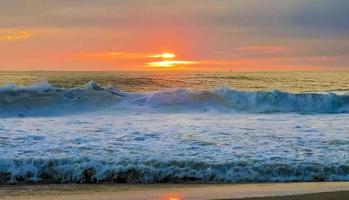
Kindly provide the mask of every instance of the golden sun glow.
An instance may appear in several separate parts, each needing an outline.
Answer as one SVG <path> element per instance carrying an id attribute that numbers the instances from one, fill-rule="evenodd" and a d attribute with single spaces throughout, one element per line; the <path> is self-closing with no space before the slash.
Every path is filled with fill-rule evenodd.
<path id="1" fill-rule="evenodd" d="M 125 62 L 127 61 L 131 63 L 138 63 L 141 65 L 146 66 L 150 68 L 173 68 L 177 67 L 176 69 L 182 68 L 185 66 L 197 64 L 202 63 L 202 61 L 184 60 L 175 60 L 176 54 L 169 52 L 157 53 L 159 54 L 151 53 L 138 53 L 134 52 L 112 51 L 107 52 L 103 52 L 81 53 L 73 54 L 73 56 L 79 59 L 92 59 L 108 61 L 112 62 L 114 60 L 122 60 Z"/>
<path id="2" fill-rule="evenodd" d="M 152 62 L 146 63 L 151 67 L 172 67 L 180 65 L 190 65 L 198 63 L 195 61 L 188 61 L 172 60 L 166 60 L 164 61 Z"/>
<path id="3" fill-rule="evenodd" d="M 176 55 L 172 53 L 165 52 L 165 53 L 153 55 L 152 55 L 148 57 L 155 58 L 160 58 L 167 59 L 171 59 L 176 57 Z"/>
<path id="4" fill-rule="evenodd" d="M 151 67 L 158 68 L 168 68 L 183 65 L 190 65 L 195 64 L 198 62 L 196 61 L 176 60 L 172 60 L 177 56 L 175 54 L 166 52 L 165 53 L 149 56 L 152 58 L 159 58 L 163 59 L 160 61 L 148 62 L 147 65 Z"/>
<path id="5" fill-rule="evenodd" d="M 163 199 L 168 200 L 179 200 L 183 199 L 179 196 L 181 195 L 175 194 L 167 194 L 169 195 L 165 195 L 167 196 Z"/>

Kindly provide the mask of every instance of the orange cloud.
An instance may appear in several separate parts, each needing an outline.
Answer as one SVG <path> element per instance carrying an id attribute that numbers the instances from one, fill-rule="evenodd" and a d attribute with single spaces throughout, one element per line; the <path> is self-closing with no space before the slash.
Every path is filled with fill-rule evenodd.
<path id="1" fill-rule="evenodd" d="M 172 59 L 176 57 L 176 55 L 172 53 L 167 52 L 158 54 L 144 53 L 125 52 L 121 52 L 113 51 L 111 52 L 91 53 L 81 53 L 73 55 L 76 56 L 80 58 L 101 59 L 117 59 L 121 58 L 126 59 L 140 59 L 155 58 L 168 59 Z"/>
<path id="2" fill-rule="evenodd" d="M 32 33 L 27 31 L 16 31 L 14 32 L 13 32 L 5 34 L 0 35 L 0 40 L 17 40 L 24 39 L 28 38 L 32 36 Z"/>
<path id="3" fill-rule="evenodd" d="M 119 52 L 103 52 L 99 53 L 82 53 L 76 54 L 74 55 L 80 58 L 99 59 L 114 59 L 118 58 L 133 59 L 141 59 L 146 58 L 150 56 L 149 54 L 141 53 L 120 52 Z"/>
<path id="4" fill-rule="evenodd" d="M 100 62 L 109 62 L 107 61 L 116 62 L 122 62 L 122 65 L 125 65 L 126 62 L 134 66 L 141 66 L 153 68 L 173 68 L 173 67 L 177 68 L 200 63 L 199 61 L 181 60 L 173 60 L 177 56 L 173 53 L 168 52 L 160 53 L 145 53 L 123 52 L 119 52 L 115 51 L 115 52 L 88 53 L 73 54 L 74 56 L 80 59 L 88 59 L 97 60 Z"/>
<path id="5" fill-rule="evenodd" d="M 273 56 L 277 54 L 279 55 L 284 54 L 289 49 L 283 46 L 271 46 L 257 45 L 255 46 L 245 46 L 237 48 L 231 50 L 227 50 L 215 51 L 212 53 L 214 58 L 237 58 L 243 56 L 249 56 L 253 55 L 254 56 L 258 55 L 263 56 L 268 56 L 273 55 Z"/>
<path id="6" fill-rule="evenodd" d="M 133 67 L 135 69 L 149 69 L 164 70 L 168 69 L 175 70 L 228 70 L 247 71 L 270 70 L 291 70 L 295 69 L 314 70 L 319 68 L 310 63 L 305 63 L 304 59 L 300 60 L 300 61 L 292 59 L 288 57 L 271 57 L 241 58 L 231 59 L 233 58 L 223 59 L 174 59 L 177 57 L 175 54 L 167 52 L 163 53 L 144 53 L 124 52 L 110 51 L 112 52 L 90 53 L 73 54 L 80 58 L 89 62 L 93 62 L 97 65 L 102 64 L 102 65 L 121 66 L 129 68 Z M 243 51 L 251 51 L 274 52 L 281 51 L 283 48 L 260 46 L 251 46 L 242 48 Z M 302 67 L 297 67 L 298 65 Z"/>
<path id="7" fill-rule="evenodd" d="M 281 46 L 244 46 L 246 47 L 241 47 L 237 49 L 236 50 L 240 52 L 257 53 L 275 53 L 282 52 L 286 50 L 286 48 Z"/>

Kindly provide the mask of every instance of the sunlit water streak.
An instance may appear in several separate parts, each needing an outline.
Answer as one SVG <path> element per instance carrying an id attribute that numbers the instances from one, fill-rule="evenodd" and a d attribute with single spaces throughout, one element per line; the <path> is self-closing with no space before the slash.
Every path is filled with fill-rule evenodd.
<path id="1" fill-rule="evenodd" d="M 349 72 L 227 72 L 178 72 L 174 71 L 152 72 L 147 72 L 0 72 L 0 84 L 13 83 L 23 85 L 27 85 L 35 83 L 39 81 L 48 81 L 53 85 L 59 87 L 72 87 L 81 86 L 91 80 L 103 85 L 110 84 L 125 91 L 130 91 L 139 92 L 159 90 L 167 88 L 182 88 L 205 89 L 210 89 L 225 85 L 240 90 L 256 91 L 263 90 L 271 90 L 276 89 L 289 92 L 307 92 L 311 91 L 315 92 L 322 91 L 326 91 L 349 90 Z"/>

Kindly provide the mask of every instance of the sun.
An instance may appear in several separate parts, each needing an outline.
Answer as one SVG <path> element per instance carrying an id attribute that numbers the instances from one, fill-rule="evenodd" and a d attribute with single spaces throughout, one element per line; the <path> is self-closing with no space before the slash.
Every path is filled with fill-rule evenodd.
<path id="1" fill-rule="evenodd" d="M 177 56 L 173 53 L 165 52 L 161 54 L 150 55 L 149 57 L 154 58 L 170 59 L 172 59 L 176 57 Z"/>
<path id="2" fill-rule="evenodd" d="M 149 67 L 156 68 L 170 68 L 178 66 L 179 66 L 191 65 L 199 63 L 197 61 L 179 60 L 174 60 L 175 57 L 176 59 L 176 55 L 173 53 L 167 52 L 163 52 L 165 53 L 151 55 L 150 58 L 156 58 L 160 60 L 146 63 Z"/>
<path id="3" fill-rule="evenodd" d="M 161 58 L 167 59 L 171 59 L 176 57 L 176 55 L 172 53 L 163 53 L 162 55 L 161 53 Z"/>

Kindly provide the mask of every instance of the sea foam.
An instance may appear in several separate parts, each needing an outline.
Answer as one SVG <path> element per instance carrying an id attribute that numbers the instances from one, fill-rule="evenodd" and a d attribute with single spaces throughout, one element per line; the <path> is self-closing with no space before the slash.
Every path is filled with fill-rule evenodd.
<path id="1" fill-rule="evenodd" d="M 15 160 L 8 160 L 0 159 L 0 167 L 3 171 L 2 176 L 2 182 L 12 183 L 19 182 L 38 182 L 61 183 L 152 183 L 188 183 L 192 182 L 203 183 L 234 183 L 269 182 L 315 181 L 349 181 L 349 165 L 325 165 L 317 163 L 297 164 L 277 163 L 239 162 L 206 163 L 198 161 L 182 160 L 163 161 L 151 160 L 144 162 L 131 161 L 101 160 L 86 159 L 53 159 L 49 160 L 37 159 Z"/>
<path id="2" fill-rule="evenodd" d="M 128 183 L 191 182 L 207 183 L 212 182 L 279 182 L 302 181 L 349 181 L 349 160 L 348 115 L 323 114 L 319 115 L 303 115 L 292 113 L 271 114 L 209 113 L 156 113 L 124 112 L 106 113 L 97 113 L 48 117 L 9 118 L 0 120 L 0 183 L 36 182 L 67 183 L 101 183 L 105 182 Z"/>

